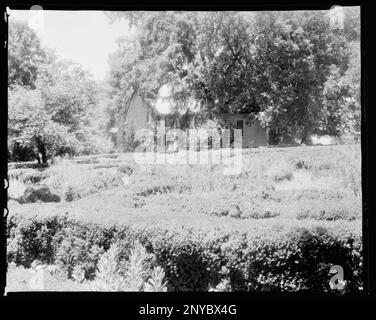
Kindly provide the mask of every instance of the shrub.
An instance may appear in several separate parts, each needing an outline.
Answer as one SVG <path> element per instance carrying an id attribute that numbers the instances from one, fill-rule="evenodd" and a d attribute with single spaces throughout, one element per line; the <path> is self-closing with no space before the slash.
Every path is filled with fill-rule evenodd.
<path id="1" fill-rule="evenodd" d="M 310 158 L 302 151 L 292 151 L 291 158 L 284 160 L 283 151 L 276 149 L 269 152 L 244 150 L 243 164 L 245 169 L 238 176 L 224 176 L 220 164 L 212 168 L 193 166 L 159 166 L 132 170 L 130 161 L 121 174 L 115 169 L 95 169 L 73 165 L 51 167 L 48 171 L 56 186 L 60 186 L 66 198 L 72 200 L 122 184 L 121 176 L 132 174 L 128 185 L 78 202 L 73 206 L 69 204 L 41 204 L 17 205 L 9 211 L 20 213 L 24 216 L 9 216 L 8 259 L 27 266 L 36 258 L 45 263 L 56 263 L 68 277 L 90 280 L 94 279 L 98 264 L 103 253 L 116 243 L 120 251 L 120 273 L 125 278 L 132 245 L 138 241 L 146 248 L 150 268 L 160 266 L 164 270 L 169 290 L 180 291 L 205 291 L 223 282 L 228 281 L 227 290 L 307 290 L 330 290 L 326 273 L 332 264 L 343 265 L 350 290 L 357 291 L 361 286 L 361 234 L 360 230 L 361 200 L 353 195 L 350 187 L 344 186 L 335 190 L 280 190 L 274 181 L 279 181 L 281 167 L 293 168 L 296 159 Z M 331 166 L 341 156 L 327 148 L 317 148 L 311 153 L 313 169 L 322 174 L 335 175 L 335 180 L 345 176 Z M 265 173 L 275 164 L 276 174 L 265 180 Z M 75 218 L 63 216 L 67 207 Z"/>
<path id="2" fill-rule="evenodd" d="M 60 196 L 53 192 L 55 191 L 50 189 L 52 188 L 45 185 L 40 185 L 36 186 L 30 186 L 25 189 L 24 194 L 19 200 L 20 203 L 39 202 L 37 201 L 46 202 L 60 202 L 61 200 Z"/>
<path id="3" fill-rule="evenodd" d="M 147 282 L 144 283 L 144 291 L 147 292 L 163 292 L 167 291 L 167 282 L 164 282 L 165 274 L 164 269 L 158 266 L 151 271 L 150 278 Z"/>
<path id="4" fill-rule="evenodd" d="M 17 180 L 23 183 L 29 183 L 36 184 L 47 178 L 50 174 L 45 170 L 36 170 L 29 168 L 25 168 L 27 169 L 17 169 L 9 170 L 8 175 L 9 179 L 13 180 Z"/>
<path id="5" fill-rule="evenodd" d="M 128 162 L 120 165 L 117 170 L 118 170 L 118 172 L 128 175 L 130 175 L 134 173 L 137 170 L 138 166 L 136 162 L 134 161 L 130 161 Z"/>
<path id="6" fill-rule="evenodd" d="M 133 125 L 132 123 L 127 123 L 123 126 L 122 131 L 122 135 L 123 137 L 119 143 L 118 141 L 118 148 L 123 152 L 131 152 L 135 151 L 135 150 L 140 143 L 136 138 L 136 130 Z"/>
<path id="7" fill-rule="evenodd" d="M 49 170 L 50 177 L 45 180 L 44 182 L 59 192 L 60 195 L 67 201 L 71 201 L 76 200 L 94 193 L 114 187 L 122 185 L 121 175 L 114 169 L 91 169 L 83 168 L 76 164 L 70 161 L 63 161 L 53 166 Z"/>
<path id="8" fill-rule="evenodd" d="M 10 141 L 8 141 L 8 157 L 10 161 L 32 161 L 36 159 L 38 154 L 37 153 L 37 152 L 33 146 L 25 145 L 14 139 L 10 139 Z"/>
<path id="9" fill-rule="evenodd" d="M 95 278 L 91 285 L 93 290 L 106 291 L 141 291 L 143 284 L 143 274 L 145 271 L 146 267 L 144 263 L 145 250 L 140 252 L 141 248 L 136 248 L 131 254 L 130 259 L 133 263 L 130 268 L 129 272 L 131 273 L 131 277 L 123 277 L 120 271 L 119 256 L 120 250 L 116 244 L 111 246 L 109 250 L 102 255 L 98 263 Z M 136 250 L 138 252 L 134 254 Z"/>
<path id="10" fill-rule="evenodd" d="M 214 287 L 213 286 L 209 286 L 209 292 L 232 292 L 231 283 L 229 279 L 222 279 L 221 282 Z"/>
<path id="11" fill-rule="evenodd" d="M 286 180 L 291 180 L 293 176 L 293 171 L 291 165 L 285 161 L 280 161 L 282 162 L 272 164 L 266 172 L 266 176 L 270 179 L 274 181 L 278 182 Z"/>
<path id="12" fill-rule="evenodd" d="M 56 253 L 54 243 L 56 234 L 59 230 L 63 229 L 64 221 L 56 216 L 50 217 L 46 219 L 39 219 L 35 216 L 26 219 L 21 216 L 13 215 L 9 217 L 8 226 L 8 246 L 7 255 L 9 260 L 13 261 L 17 264 L 21 264 L 26 267 L 29 267 L 34 260 L 39 260 L 48 263 L 52 263 Z"/>
<path id="13" fill-rule="evenodd" d="M 56 250 L 54 257 L 55 262 L 65 273 L 68 278 L 72 278 L 73 272 L 75 267 L 80 267 L 83 271 L 86 279 L 93 279 L 98 261 L 102 253 L 109 248 L 114 239 L 113 240 L 114 235 L 111 228 L 108 229 L 93 225 L 85 225 L 77 224 L 69 220 L 62 220 L 64 225 L 54 236 L 54 243 Z"/>
<path id="14" fill-rule="evenodd" d="M 13 262 L 8 265 L 8 275 L 7 288 L 10 282 L 11 289 L 7 291 L 28 290 L 36 288 L 30 287 L 33 274 L 42 272 L 43 276 L 42 290 L 60 291 L 62 286 L 70 291 L 132 291 L 163 292 L 167 291 L 166 282 L 164 282 L 165 275 L 163 270 L 160 266 L 154 267 L 149 266 L 147 260 L 150 256 L 142 246 L 136 242 L 131 249 L 130 255 L 127 258 L 127 269 L 121 272 L 122 265 L 119 263 L 122 258 L 120 254 L 121 249 L 115 242 L 107 251 L 102 253 L 96 266 L 95 275 L 94 280 L 86 280 L 83 267 L 78 265 L 73 268 L 72 279 L 67 279 L 65 272 L 56 265 L 46 265 L 37 260 L 33 261 L 30 268 L 17 267 Z"/>
<path id="15" fill-rule="evenodd" d="M 314 200 L 332 200 L 336 202 L 339 200 L 345 199 L 349 197 L 353 198 L 349 193 L 343 190 L 323 189 L 294 189 L 290 190 L 274 190 L 268 193 L 269 197 L 268 198 L 277 202 L 287 202 L 311 199 Z"/>
<path id="16" fill-rule="evenodd" d="M 325 220 L 329 221 L 334 220 L 354 220 L 361 217 L 362 213 L 361 203 L 357 199 L 353 197 L 354 198 L 347 198 L 340 201 L 316 200 L 308 200 L 296 202 L 297 218 L 300 219 L 306 219 Z"/>
<path id="17" fill-rule="evenodd" d="M 209 227 L 203 230 L 189 227 L 180 228 L 171 224 L 142 224 L 103 226 L 63 217 L 35 218 L 29 219 L 19 216 L 11 216 L 8 225 L 8 259 L 26 266 L 36 259 L 43 261 L 56 260 L 57 264 L 69 267 L 91 263 L 97 267 L 102 254 L 94 255 L 88 254 L 97 247 L 107 251 L 113 243 L 117 243 L 128 252 L 135 242 L 139 241 L 147 251 L 155 255 L 155 264 L 164 269 L 169 291 L 207 291 L 210 283 L 215 285 L 228 278 L 233 291 L 268 290 L 287 291 L 307 290 L 316 291 L 330 291 L 327 273 L 333 264 L 340 265 L 344 268 L 348 291 L 357 292 L 362 285 L 362 246 L 360 225 L 349 222 L 323 224 L 319 222 L 303 221 L 292 224 L 268 223 L 254 223 L 242 231 L 225 226 L 220 229 Z"/>
<path id="18" fill-rule="evenodd" d="M 246 218 L 261 219 L 277 217 L 283 213 L 284 207 L 278 204 L 265 200 L 261 201 L 248 201 L 240 202 L 239 207 L 240 212 L 242 218 Z"/>
<path id="19" fill-rule="evenodd" d="M 354 220 L 360 218 L 362 213 L 361 203 L 358 198 L 351 196 L 344 198 L 344 193 L 326 190 L 316 191 L 303 190 L 293 191 L 279 190 L 278 192 L 266 193 L 232 194 L 217 192 L 213 192 L 203 195 L 195 193 L 189 196 L 187 202 L 181 202 L 179 210 L 187 212 L 221 217 L 226 216 L 242 219 L 262 219 L 287 216 L 286 217 L 302 219 L 328 220 Z M 175 202 L 179 202 L 178 198 Z M 152 206 L 153 202 L 148 206 Z"/>
<path id="20" fill-rule="evenodd" d="M 313 166 L 310 159 L 300 159 L 295 162 L 295 168 L 298 169 L 303 169 L 310 170 Z"/>
<path id="21" fill-rule="evenodd" d="M 190 190 L 191 188 L 190 182 L 187 182 L 185 177 L 181 175 L 175 175 L 174 172 L 170 172 L 166 169 L 167 170 L 160 170 L 156 172 L 151 172 L 141 173 L 134 177 L 135 183 L 131 191 L 136 196 L 146 197 L 157 194 L 161 194 L 173 192 L 182 193 L 182 192 Z"/>
<path id="22" fill-rule="evenodd" d="M 261 194 L 255 194 L 254 196 L 248 195 L 247 196 L 239 194 L 234 195 L 216 192 L 212 192 L 203 196 L 195 194 L 191 196 L 194 210 L 201 214 L 217 216 L 228 216 L 233 218 L 246 219 L 259 219 L 276 217 L 280 215 L 283 210 L 281 206 L 263 199 Z"/>

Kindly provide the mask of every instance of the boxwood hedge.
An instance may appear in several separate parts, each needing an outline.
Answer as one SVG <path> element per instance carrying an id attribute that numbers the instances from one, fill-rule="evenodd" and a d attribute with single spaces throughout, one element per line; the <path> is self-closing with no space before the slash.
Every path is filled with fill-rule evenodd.
<path id="1" fill-rule="evenodd" d="M 66 269 L 68 276 L 75 265 L 82 265 L 88 279 L 93 276 L 99 255 L 109 248 L 112 243 L 117 242 L 124 248 L 130 247 L 135 240 L 140 241 L 155 258 L 156 263 L 164 268 L 169 291 L 207 291 L 209 285 L 215 285 L 224 279 L 229 279 L 233 290 L 238 291 L 296 291 L 300 290 L 319 291 L 329 291 L 329 270 L 332 265 L 339 265 L 343 266 L 347 290 L 354 292 L 361 290 L 362 284 L 362 243 L 360 227 L 354 222 L 347 221 L 324 223 L 319 221 L 303 220 L 281 226 L 280 221 L 265 223 L 255 221 L 246 231 L 232 228 L 210 228 L 203 230 L 166 223 L 141 224 L 99 224 L 61 215 L 47 216 L 25 216 L 15 214 L 8 216 L 8 260 L 27 267 L 36 259 L 46 263 L 55 263 Z"/>

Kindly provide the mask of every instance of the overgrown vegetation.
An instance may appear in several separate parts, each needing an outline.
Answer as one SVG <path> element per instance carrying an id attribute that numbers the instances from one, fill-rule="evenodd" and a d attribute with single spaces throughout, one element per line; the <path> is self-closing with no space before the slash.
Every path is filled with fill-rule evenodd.
<path id="1" fill-rule="evenodd" d="M 268 146 L 306 144 L 312 135 L 331 135 L 342 141 L 358 142 L 360 130 L 360 7 L 339 7 L 343 12 L 343 28 L 333 24 L 329 11 L 267 11 L 249 12 L 149 11 L 108 13 L 108 17 L 128 19 L 137 29 L 132 39 L 123 36 L 110 60 L 111 68 L 107 84 L 94 81 L 90 73 L 77 64 L 59 59 L 54 52 L 42 46 L 36 32 L 23 22 L 9 21 L 8 128 L 8 161 L 34 161 L 34 163 L 10 164 L 9 169 L 7 260 L 17 266 L 10 269 L 11 276 L 26 282 L 25 273 L 47 272 L 53 285 L 76 290 L 133 291 L 330 291 L 328 273 L 332 264 L 344 267 L 347 293 L 362 290 L 361 179 L 360 144 L 328 147 L 265 148 L 241 149 L 240 172 L 230 171 L 235 157 L 214 146 L 203 147 L 200 156 L 209 151 L 221 156 L 221 163 L 143 165 L 131 159 L 132 153 L 77 158 L 77 156 L 114 152 L 114 142 L 119 141 L 118 150 L 131 151 L 140 143 L 135 137 L 138 126 L 128 115 L 122 120 L 131 97 L 136 94 L 146 102 L 153 102 L 163 86 L 171 89 L 171 99 L 176 106 L 169 118 L 182 129 L 199 128 L 210 134 L 232 125 L 220 115 L 246 114 L 245 124 L 257 120 L 267 132 Z M 169 144 L 167 159 L 182 155 L 176 146 Z M 193 105 L 199 106 L 197 113 L 190 110 Z"/>
<path id="2" fill-rule="evenodd" d="M 69 61 L 59 60 L 54 52 L 42 46 L 36 32 L 25 23 L 11 20 L 9 26 L 9 69 L 8 86 L 9 98 L 8 102 L 9 112 L 8 159 L 12 161 L 25 161 L 36 160 L 40 163 L 46 164 L 49 159 L 61 155 L 69 155 L 90 154 L 110 151 L 112 143 L 108 140 L 109 135 L 107 131 L 107 112 L 110 102 L 105 86 L 96 83 L 90 74 L 79 65 Z"/>
<path id="3" fill-rule="evenodd" d="M 359 224 L 341 222 L 330 224 L 308 222 L 304 223 L 253 223 L 244 228 L 237 229 L 229 224 L 225 227 L 219 229 L 208 226 L 203 229 L 170 225 L 166 221 L 152 224 L 122 224 L 103 226 L 66 217 L 50 216 L 46 217 L 38 216 L 30 219 L 17 215 L 12 215 L 9 221 L 8 260 L 27 267 L 36 259 L 44 263 L 53 263 L 72 270 L 70 278 L 79 267 L 85 279 L 94 279 L 98 289 L 105 290 L 123 290 L 124 287 L 139 291 L 145 282 L 155 287 L 156 279 L 151 282 L 142 277 L 145 268 L 144 259 L 129 260 L 123 272 L 130 277 L 127 283 L 116 270 L 118 266 L 114 247 L 104 255 L 99 252 L 109 248 L 116 242 L 125 253 L 136 240 L 143 244 L 149 253 L 155 255 L 155 263 L 165 269 L 168 290 L 181 291 L 208 291 L 209 285 L 216 285 L 225 279 L 229 279 L 232 290 L 265 290 L 294 291 L 298 290 L 329 291 L 329 286 L 327 274 L 332 265 L 340 265 L 344 267 L 349 290 L 356 291 L 361 288 L 362 260 L 361 229 Z M 149 274 L 162 274 L 159 268 Z M 142 250 L 138 255 L 147 256 L 146 251 Z"/>
<path id="4" fill-rule="evenodd" d="M 67 291 L 131 291 L 164 292 L 167 290 L 164 280 L 165 274 L 162 268 L 158 266 L 151 268 L 149 259 L 151 255 L 147 253 L 143 246 L 136 242 L 127 257 L 120 257 L 121 251 L 116 243 L 111 246 L 106 252 L 102 252 L 94 265 L 93 279 L 87 281 L 85 265 L 75 265 L 72 272 L 68 278 L 66 276 L 66 270 L 60 265 L 51 264 L 47 265 L 38 260 L 34 260 L 29 270 L 22 267 L 15 267 L 14 263 L 9 264 L 8 276 L 10 280 L 7 287 L 8 291 L 17 289 L 18 291 L 34 289 L 47 291 L 51 290 L 56 291 L 62 290 Z M 32 278 L 36 279 L 39 275 L 39 287 L 36 287 Z"/>
<path id="5" fill-rule="evenodd" d="M 113 155 L 105 161 L 115 161 L 117 168 L 103 168 L 100 158 L 86 159 L 82 165 L 63 161 L 42 172 L 47 178 L 39 180 L 39 184 L 53 185 L 66 195 L 62 203 L 9 203 L 10 213 L 8 224 L 8 260 L 27 268 L 36 260 L 58 266 L 65 278 L 95 281 L 99 262 L 105 252 L 115 255 L 114 251 L 108 251 L 114 244 L 119 250 L 119 269 L 119 277 L 125 277 L 132 246 L 137 240 L 146 248 L 141 255 L 150 267 L 147 272 L 150 276 L 154 267 L 160 266 L 164 270 L 168 291 L 243 290 L 329 290 L 327 272 L 333 263 L 344 266 L 349 290 L 356 291 L 361 288 L 362 253 L 361 222 L 362 211 L 360 193 L 360 165 L 356 151 L 359 146 L 336 146 L 332 147 L 306 147 L 244 151 L 241 174 L 233 176 L 223 175 L 224 164 L 210 166 L 168 165 L 140 165 L 131 160 L 121 160 Z M 9 175 L 18 176 L 17 185 L 31 185 L 30 170 L 12 168 Z M 282 158 L 292 175 L 289 179 L 275 179 L 275 176 L 284 176 L 285 169 L 277 170 Z M 75 190 L 75 197 L 68 198 L 69 190 Z M 135 288 L 135 284 L 128 283 L 125 287 Z M 272 167 L 276 175 L 268 175 Z M 163 274 L 158 268 L 154 274 Z M 148 290 L 144 278 L 144 290 Z M 149 286 L 158 287 L 157 282 Z"/>

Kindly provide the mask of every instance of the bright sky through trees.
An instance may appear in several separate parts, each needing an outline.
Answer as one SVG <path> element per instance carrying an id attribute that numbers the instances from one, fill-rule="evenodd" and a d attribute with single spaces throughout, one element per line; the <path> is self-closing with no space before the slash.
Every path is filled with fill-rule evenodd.
<path id="1" fill-rule="evenodd" d="M 104 80 L 109 69 L 108 60 L 109 53 L 115 51 L 117 47 L 116 39 L 129 33 L 129 30 L 127 21 L 117 21 L 112 24 L 104 12 L 98 11 L 56 11 L 44 10 L 39 12 L 35 10 L 10 10 L 10 19 L 27 21 L 32 28 L 37 31 L 43 46 L 55 49 L 58 56 L 62 59 L 67 59 L 79 63 L 86 69 L 91 72 L 96 80 Z"/>

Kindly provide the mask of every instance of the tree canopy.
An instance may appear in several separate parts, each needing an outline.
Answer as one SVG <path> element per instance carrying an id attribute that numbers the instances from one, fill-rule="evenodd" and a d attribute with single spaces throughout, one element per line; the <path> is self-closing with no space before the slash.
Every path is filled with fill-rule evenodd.
<path id="1" fill-rule="evenodd" d="M 36 157 L 39 161 L 46 162 L 48 158 L 56 155 L 89 153 L 106 151 L 108 147 L 105 122 L 107 121 L 106 107 L 102 105 L 104 87 L 93 80 L 90 74 L 78 64 L 58 59 L 53 51 L 43 48 L 35 32 L 22 22 L 13 21 L 9 26 L 9 76 L 8 81 L 9 101 L 9 147 L 12 159 L 25 161 Z"/>
<path id="2" fill-rule="evenodd" d="M 328 11 L 259 12 L 129 12 L 110 14 L 112 19 L 126 19 L 136 27 L 137 33 L 133 38 L 124 38 L 119 41 L 119 47 L 111 59 L 111 82 L 118 106 L 122 106 L 125 97 L 135 90 L 144 98 L 153 98 L 164 83 L 171 83 L 179 88 L 174 98 L 184 100 L 190 95 L 202 103 L 202 112 L 209 114 L 225 112 L 236 113 L 249 113 L 252 118 L 259 119 L 263 125 L 269 129 L 269 142 L 275 144 L 285 138 L 300 137 L 303 143 L 310 133 L 341 135 L 344 131 L 359 128 L 360 100 L 359 84 L 360 72 L 359 54 L 360 28 L 359 8 L 344 8 L 344 28 L 339 28 L 333 25 Z"/>
<path id="3" fill-rule="evenodd" d="M 9 42 L 8 51 L 8 86 L 17 85 L 25 86 L 31 88 L 35 88 L 35 82 L 42 63 L 46 63 L 47 55 L 46 51 L 41 46 L 40 41 L 35 32 L 24 22 L 10 23 L 8 42 Z"/>

